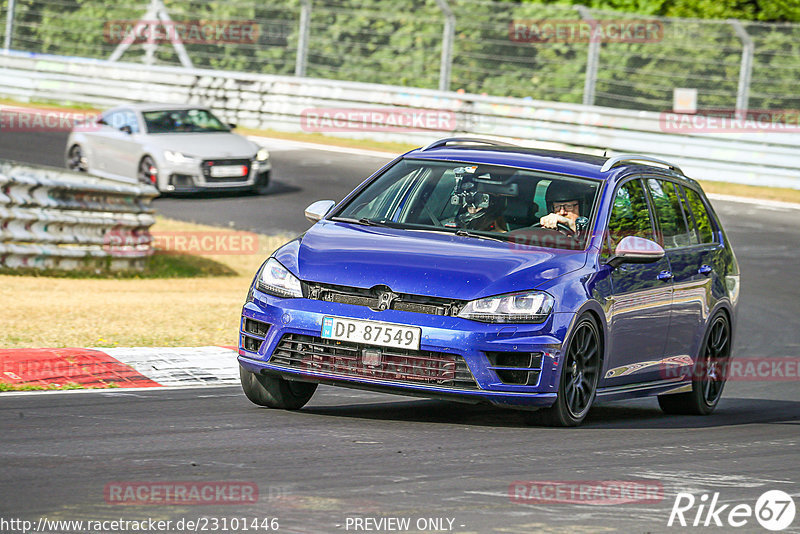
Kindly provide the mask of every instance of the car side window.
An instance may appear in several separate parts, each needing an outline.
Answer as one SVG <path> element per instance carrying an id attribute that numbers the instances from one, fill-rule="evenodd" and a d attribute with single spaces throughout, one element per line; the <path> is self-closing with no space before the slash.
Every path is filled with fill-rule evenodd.
<path id="1" fill-rule="evenodd" d="M 131 127 L 131 133 L 136 133 L 139 131 L 138 122 L 135 113 L 129 110 L 120 110 L 104 115 L 101 123 L 117 130 L 125 126 Z"/>
<path id="2" fill-rule="evenodd" d="M 713 229 L 710 216 L 706 207 L 699 193 L 689 188 L 683 187 L 685 194 L 696 224 L 696 229 L 701 243 L 714 243 L 714 238 Z"/>
<path id="3" fill-rule="evenodd" d="M 103 114 L 101 121 L 101 124 L 108 126 L 112 128 L 118 128 L 121 123 L 122 119 L 119 112 L 112 112 Z"/>
<path id="4" fill-rule="evenodd" d="M 613 206 L 608 226 L 610 250 L 614 250 L 617 244 L 626 236 L 635 236 L 654 240 L 653 229 L 645 192 L 640 179 L 635 179 L 625 183 L 618 188 L 614 197 Z"/>
<path id="5" fill-rule="evenodd" d="M 124 126 L 128 126 L 131 130 L 131 133 L 139 133 L 139 127 L 138 122 L 134 112 L 129 110 L 123 110 L 121 113 L 122 118 L 120 123 L 116 128 L 120 128 Z"/>
<path id="6" fill-rule="evenodd" d="M 658 221 L 664 249 L 670 249 L 697 244 L 698 240 L 694 232 L 690 232 L 680 198 L 673 182 L 652 178 L 648 178 L 647 184 L 654 206 L 656 219 Z"/>

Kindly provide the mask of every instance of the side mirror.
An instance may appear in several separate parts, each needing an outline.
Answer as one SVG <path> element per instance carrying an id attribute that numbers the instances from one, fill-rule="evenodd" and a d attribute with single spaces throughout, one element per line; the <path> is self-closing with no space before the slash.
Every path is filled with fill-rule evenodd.
<path id="1" fill-rule="evenodd" d="M 119 128 L 119 130 L 127 134 L 131 135 L 132 133 L 132 128 L 128 125 L 124 125 Z"/>
<path id="2" fill-rule="evenodd" d="M 237 125 L 236 123 L 228 123 L 228 126 L 232 129 L 236 129 Z"/>
<path id="3" fill-rule="evenodd" d="M 315 223 L 321 219 L 333 208 L 336 203 L 332 200 L 321 200 L 313 203 L 306 208 L 304 214 L 305 216 L 310 222 Z"/>
<path id="4" fill-rule="evenodd" d="M 626 236 L 617 245 L 615 249 L 614 254 L 606 263 L 614 268 L 624 263 L 650 263 L 655 262 L 663 258 L 665 254 L 664 249 L 659 245 L 653 241 L 645 238 L 633 236 Z"/>

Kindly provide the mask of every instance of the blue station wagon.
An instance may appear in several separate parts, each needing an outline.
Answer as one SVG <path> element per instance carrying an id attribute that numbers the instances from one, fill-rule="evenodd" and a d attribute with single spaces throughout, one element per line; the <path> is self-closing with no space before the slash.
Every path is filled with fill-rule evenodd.
<path id="1" fill-rule="evenodd" d="M 530 411 L 531 418 L 542 424 L 564 426 L 580 425 L 596 400 L 615 400 L 655 395 L 666 413 L 710 414 L 722 395 L 734 337 L 740 274 L 731 245 L 701 187 L 674 165 L 642 155 L 599 156 L 525 148 L 479 139 L 449 137 L 404 154 L 375 173 L 340 202 L 318 201 L 307 208 L 306 217 L 317 224 L 273 253 L 256 274 L 242 311 L 239 351 L 241 381 L 246 396 L 257 405 L 298 410 L 310 400 L 318 384 L 493 405 Z"/>

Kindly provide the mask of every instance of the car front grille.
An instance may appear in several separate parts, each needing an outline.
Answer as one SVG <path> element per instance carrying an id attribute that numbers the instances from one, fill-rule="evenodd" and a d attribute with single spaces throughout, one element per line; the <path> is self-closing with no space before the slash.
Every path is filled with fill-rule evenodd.
<path id="1" fill-rule="evenodd" d="M 408 294 L 394 293 L 384 286 L 367 289 L 328 284 L 306 283 L 303 288 L 305 297 L 310 299 L 362 306 L 377 310 L 391 309 L 395 310 L 446 316 L 456 316 L 465 303 L 461 301 L 443 298 Z"/>
<path id="2" fill-rule="evenodd" d="M 273 365 L 299 371 L 321 372 L 346 377 L 368 378 L 388 380 L 410 384 L 425 385 L 457 389 L 479 389 L 477 384 L 462 356 L 453 354 L 430 351 L 368 346 L 364 344 L 331 340 L 313 336 L 294 334 L 284 334 L 269 361 Z M 371 353 L 371 361 L 375 361 L 375 352 L 380 352 L 379 361 L 374 364 L 365 363 L 363 355 L 365 350 Z"/>
<path id="3" fill-rule="evenodd" d="M 206 182 L 213 183 L 243 182 L 247 180 L 249 176 L 251 168 L 251 159 L 224 159 L 204 160 L 201 165 L 202 173 Z M 226 177 L 216 177 L 211 175 L 211 168 L 217 166 L 246 166 L 246 173 L 240 176 Z"/>

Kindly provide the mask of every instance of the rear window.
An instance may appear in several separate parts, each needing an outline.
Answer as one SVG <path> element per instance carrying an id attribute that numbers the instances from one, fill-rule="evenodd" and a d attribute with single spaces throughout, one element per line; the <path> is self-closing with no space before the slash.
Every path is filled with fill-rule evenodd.
<path id="1" fill-rule="evenodd" d="M 697 244 L 699 241 L 694 231 L 690 231 L 679 194 L 673 182 L 653 178 L 649 178 L 646 183 L 652 199 L 659 228 L 662 243 L 665 249 L 672 249 Z"/>
<path id="2" fill-rule="evenodd" d="M 693 216 L 699 240 L 702 243 L 714 243 L 714 237 L 713 228 L 708 210 L 702 199 L 701 195 L 697 192 L 689 188 L 684 188 L 685 195 Z"/>

